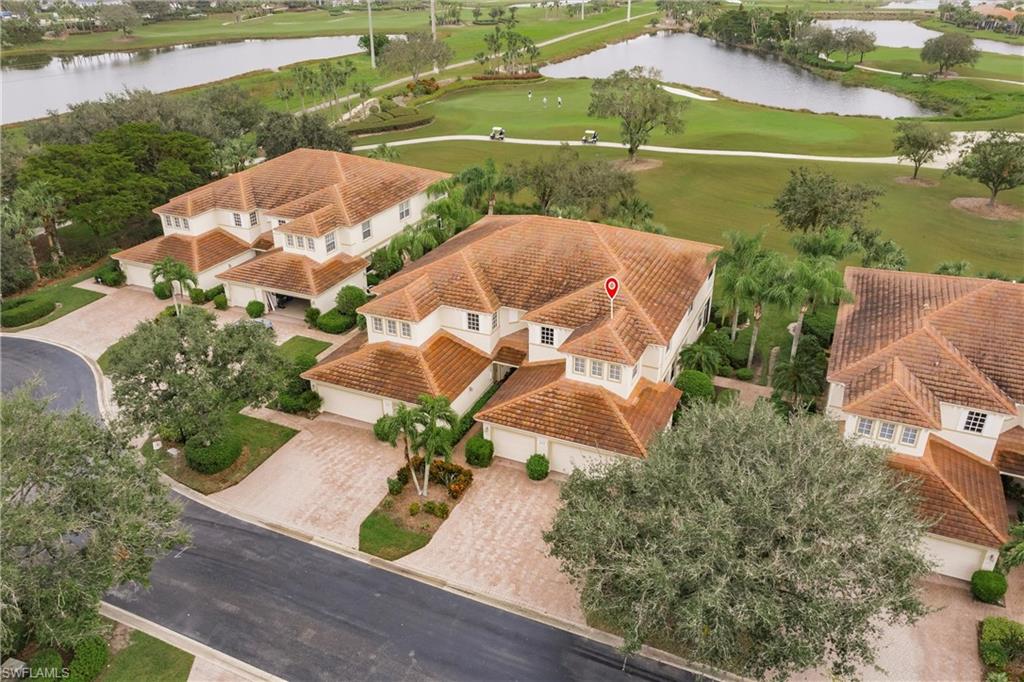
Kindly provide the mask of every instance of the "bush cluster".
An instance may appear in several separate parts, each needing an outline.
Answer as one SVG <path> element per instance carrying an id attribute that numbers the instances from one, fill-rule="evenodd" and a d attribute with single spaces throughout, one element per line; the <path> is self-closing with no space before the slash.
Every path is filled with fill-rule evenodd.
<path id="1" fill-rule="evenodd" d="M 162 281 L 154 283 L 152 290 L 155 296 L 161 300 L 166 300 L 171 298 L 172 294 L 172 286 L 170 282 Z"/>
<path id="2" fill-rule="evenodd" d="M 482 394 L 466 413 L 462 415 L 459 421 L 452 430 L 451 436 L 453 444 L 459 442 L 473 426 L 476 422 L 475 415 L 490 399 L 499 388 L 501 384 L 499 383 L 493 385 L 486 391 Z"/>
<path id="3" fill-rule="evenodd" d="M 804 54 L 800 56 L 800 60 L 804 63 L 814 67 L 829 70 L 845 72 L 850 71 L 854 68 L 853 64 L 829 61 L 809 54 Z"/>
<path id="4" fill-rule="evenodd" d="M 440 86 L 434 76 L 426 79 L 420 79 L 406 84 L 406 88 L 412 95 L 417 96 L 431 94 L 437 91 Z"/>
<path id="5" fill-rule="evenodd" d="M 486 467 L 490 465 L 493 457 L 494 449 L 493 442 L 485 438 L 480 434 L 476 434 L 466 442 L 465 454 L 467 462 L 472 465 L 482 467 Z"/>
<path id="6" fill-rule="evenodd" d="M 410 516 L 415 516 L 419 514 L 421 510 L 421 506 L 419 502 L 412 502 L 409 506 L 408 511 Z"/>
<path id="7" fill-rule="evenodd" d="M 443 520 L 448 518 L 450 511 L 449 505 L 444 502 L 437 502 L 430 500 L 423 502 L 423 511 L 438 518 Z"/>
<path id="8" fill-rule="evenodd" d="M 62 679 L 63 660 L 59 652 L 51 648 L 42 648 L 27 662 L 32 677 L 39 679 Z"/>
<path id="9" fill-rule="evenodd" d="M 988 617 L 983 620 L 979 637 L 979 654 L 984 664 L 990 668 L 1000 672 L 1004 671 L 1010 665 L 1018 666 L 1024 664 L 1024 624 L 1002 617 Z"/>
<path id="10" fill-rule="evenodd" d="M 736 378 L 745 381 L 749 381 L 753 379 L 754 372 L 751 368 L 742 367 L 737 369 L 735 374 Z"/>
<path id="11" fill-rule="evenodd" d="M 206 290 L 205 291 L 205 299 L 208 301 L 214 300 L 217 296 L 225 294 L 225 289 L 223 284 L 220 284 Z"/>
<path id="12" fill-rule="evenodd" d="M 212 300 L 216 309 L 221 310 L 226 310 L 228 307 L 228 303 L 226 295 L 223 292 L 214 296 Z"/>
<path id="13" fill-rule="evenodd" d="M 74 657 L 69 667 L 69 676 L 65 679 L 75 682 L 91 682 L 101 673 L 107 662 L 109 655 L 109 648 L 107 642 L 101 637 L 91 637 L 78 644 L 74 650 Z"/>
<path id="14" fill-rule="evenodd" d="M 115 287 L 123 285 L 126 281 L 126 275 L 120 269 L 115 262 L 110 262 L 102 267 L 95 273 L 95 277 L 103 284 L 107 286 Z"/>
<path id="15" fill-rule="evenodd" d="M 194 437 L 187 442 L 185 446 L 186 461 L 191 468 L 200 473 L 207 474 L 217 473 L 232 465 L 238 458 L 242 451 L 242 445 L 241 438 L 234 434 L 226 434 L 217 440 L 208 443 L 204 437 Z"/>
<path id="16" fill-rule="evenodd" d="M 367 302 L 368 298 L 365 292 L 359 287 L 352 285 L 347 285 L 340 290 L 336 296 L 336 306 L 335 310 L 344 315 L 355 316 L 357 308 L 361 306 Z"/>
<path id="17" fill-rule="evenodd" d="M 388 491 L 390 495 L 395 496 L 399 495 L 404 489 L 404 485 L 401 481 L 396 478 L 388 478 L 387 481 Z"/>
<path id="18" fill-rule="evenodd" d="M 246 306 L 245 310 L 249 317 L 254 319 L 263 317 L 265 310 L 265 305 L 262 301 L 252 300 Z"/>
<path id="19" fill-rule="evenodd" d="M 389 415 L 384 415 L 375 422 L 373 426 L 373 432 L 377 440 L 384 442 L 389 442 L 386 433 L 386 426 Z"/>
<path id="20" fill-rule="evenodd" d="M 473 80 L 483 81 L 526 80 L 532 80 L 539 79 L 543 76 L 538 72 L 523 72 L 521 73 L 501 73 L 479 74 L 472 76 Z"/>
<path id="21" fill-rule="evenodd" d="M 711 378 L 705 373 L 695 370 L 683 370 L 676 379 L 675 387 L 682 391 L 681 404 L 690 405 L 698 401 L 714 399 L 714 388 Z"/>
<path id="22" fill-rule="evenodd" d="M 309 327 L 314 328 L 317 326 L 317 322 L 322 312 L 316 307 L 311 306 L 304 311 L 304 318 Z"/>
<path id="23" fill-rule="evenodd" d="M 355 324 L 355 320 L 354 316 L 341 313 L 335 308 L 330 310 L 319 315 L 316 324 L 317 328 L 327 333 L 338 334 L 346 332 L 352 328 Z"/>
<path id="24" fill-rule="evenodd" d="M 51 313 L 56 307 L 55 302 L 49 299 L 28 296 L 22 298 L 5 300 L 0 307 L 0 327 L 18 327 L 35 321 Z"/>
<path id="25" fill-rule="evenodd" d="M 365 135 L 400 130 L 426 125 L 433 121 L 434 116 L 420 111 L 415 108 L 398 106 L 387 101 L 382 107 L 381 111 L 371 114 L 362 120 L 345 126 L 347 132 L 354 135 Z M 434 91 L 415 93 L 418 94 L 430 94 Z"/>
<path id="26" fill-rule="evenodd" d="M 473 479 L 473 473 L 470 469 L 442 460 L 432 460 L 430 470 L 430 482 L 445 486 L 449 497 L 457 500 L 468 488 L 471 484 Z M 410 473 L 406 465 L 396 471 L 395 478 L 404 486 L 410 482 Z M 412 466 L 419 474 L 423 468 L 423 457 L 418 455 L 412 458 Z"/>
<path id="27" fill-rule="evenodd" d="M 979 600 L 986 603 L 995 604 L 1000 603 L 1008 588 L 1006 577 L 998 571 L 978 570 L 973 573 L 971 579 L 971 589 L 974 596 Z"/>
<path id="28" fill-rule="evenodd" d="M 199 287 L 192 287 L 189 291 L 189 297 L 193 305 L 203 305 L 208 300 L 205 291 Z"/>
<path id="29" fill-rule="evenodd" d="M 292 363 L 289 377 L 278 394 L 277 403 L 277 408 L 289 414 L 304 413 L 314 413 L 318 411 L 322 403 L 322 398 L 312 389 L 308 380 L 302 378 L 301 374 L 315 366 L 317 361 L 315 356 L 309 353 L 304 353 L 297 356 Z"/>
<path id="30" fill-rule="evenodd" d="M 549 462 L 547 457 L 539 453 L 530 456 L 527 460 L 525 465 L 528 476 L 531 480 L 543 480 L 549 475 Z"/>

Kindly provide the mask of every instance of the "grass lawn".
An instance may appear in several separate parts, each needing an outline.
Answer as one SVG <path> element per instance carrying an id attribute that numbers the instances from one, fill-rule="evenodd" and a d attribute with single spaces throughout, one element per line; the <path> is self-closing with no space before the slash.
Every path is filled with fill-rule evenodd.
<path id="1" fill-rule="evenodd" d="M 129 646 L 113 655 L 102 673 L 96 678 L 97 682 L 134 682 L 145 679 L 149 682 L 183 682 L 188 679 L 194 658 L 191 654 L 176 648 L 137 630 L 132 632 Z"/>
<path id="2" fill-rule="evenodd" d="M 359 542 L 359 549 L 363 551 L 388 560 L 394 560 L 423 547 L 429 542 L 431 535 L 408 530 L 399 526 L 385 513 L 378 511 L 373 511 L 363 522 L 360 527 Z"/>
<path id="3" fill-rule="evenodd" d="M 954 25 L 944 22 L 938 18 L 929 18 L 916 22 L 920 27 L 943 32 L 959 32 L 968 34 L 974 38 L 991 40 L 1013 44 L 1024 45 L 1024 35 L 1013 36 L 1008 34 L 989 30 L 965 28 L 958 27 Z"/>
<path id="4" fill-rule="evenodd" d="M 157 462 L 162 471 L 181 483 L 203 494 L 211 494 L 235 485 L 253 471 L 296 434 L 296 430 L 234 412 L 229 418 L 225 428 L 226 432 L 238 434 L 243 444 L 243 450 L 237 461 L 226 469 L 216 474 L 208 475 L 196 472 L 188 466 L 182 447 L 177 445 L 179 453 L 175 458 L 162 450 Z M 152 454 L 152 445 L 148 442 L 142 449 L 147 456 Z"/>
<path id="5" fill-rule="evenodd" d="M 1011 222 L 988 221 L 951 208 L 950 201 L 956 197 L 987 196 L 982 186 L 955 176 L 944 177 L 940 171 L 922 170 L 922 177 L 939 182 L 936 186 L 927 188 L 899 184 L 896 179 L 910 175 L 905 167 L 883 165 L 804 162 L 836 174 L 842 181 L 866 183 L 886 190 L 879 207 L 868 213 L 867 225 L 881 229 L 884 237 L 895 240 L 907 252 L 910 270 L 929 272 L 941 261 L 963 259 L 969 261 L 975 271 L 993 269 L 1020 276 L 1024 257 L 1024 225 Z M 801 165 L 797 162 L 771 159 L 712 157 L 644 153 L 644 157 L 662 161 L 662 166 L 638 174 L 638 193 L 654 207 L 655 217 L 674 236 L 720 244 L 723 231 L 766 232 L 766 246 L 791 254 L 790 235 L 779 228 L 770 205 L 787 180 L 789 171 Z M 461 143 L 432 143 L 399 148 L 402 162 L 452 172 L 492 157 L 499 163 L 531 158 L 552 152 L 525 145 L 504 145 L 499 143 L 469 142 Z M 1024 207 L 1024 187 L 1000 194 L 1001 202 Z M 625 152 L 608 149 L 585 149 L 582 153 L 608 159 L 625 159 Z"/>
<path id="6" fill-rule="evenodd" d="M 299 335 L 291 338 L 286 341 L 279 346 L 279 352 L 289 361 L 294 362 L 298 356 L 305 354 L 316 356 L 332 345 L 328 342 Z"/>
<path id="7" fill-rule="evenodd" d="M 29 293 L 10 297 L 6 300 L 12 301 L 28 296 L 37 299 L 48 299 L 57 304 L 57 308 L 49 314 L 31 323 L 15 328 L 5 328 L 4 331 L 20 331 L 44 325 L 103 297 L 101 293 L 75 287 L 74 284 L 91 278 L 100 265 L 96 265 L 69 277 Z"/>
<path id="8" fill-rule="evenodd" d="M 965 76 L 1006 79 L 1024 82 L 1024 58 L 1017 56 L 983 52 L 977 63 L 972 66 L 962 65 L 952 68 L 958 75 Z M 936 66 L 922 62 L 920 58 L 921 49 L 905 47 L 880 47 L 865 55 L 863 64 L 867 66 L 900 72 L 927 73 L 934 71 Z"/>

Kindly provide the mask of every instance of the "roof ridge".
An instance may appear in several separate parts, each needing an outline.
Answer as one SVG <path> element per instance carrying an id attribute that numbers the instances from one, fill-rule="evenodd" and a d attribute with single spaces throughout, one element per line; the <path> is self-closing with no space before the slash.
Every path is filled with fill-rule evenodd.
<path id="1" fill-rule="evenodd" d="M 894 368 L 893 378 L 893 382 L 897 389 L 900 390 L 910 403 L 919 408 L 923 413 L 929 417 L 929 421 L 937 428 L 941 428 L 941 420 L 934 420 L 934 413 L 930 408 L 923 405 L 912 395 L 908 387 L 903 386 L 897 373 L 901 369 L 911 380 L 917 384 L 920 390 L 924 391 L 933 398 L 935 398 L 934 393 L 918 379 L 916 375 L 898 356 L 894 356 L 893 361 Z"/>
<path id="2" fill-rule="evenodd" d="M 646 456 L 647 450 L 645 445 L 640 439 L 638 435 L 633 428 L 629 421 L 622 412 L 620 406 L 613 400 L 611 392 L 599 386 L 594 386 L 600 395 L 611 408 L 640 452 Z"/>
<path id="3" fill-rule="evenodd" d="M 942 483 L 993 536 L 1002 545 L 1008 538 L 997 529 L 957 488 L 947 479 L 936 465 L 930 449 L 926 449 L 925 456 L 921 458 L 923 462 Z M 965 450 L 946 440 L 934 435 L 929 438 L 933 438 L 962 455 L 967 456 L 994 469 L 998 475 L 997 470 L 988 463 L 975 457 Z"/>
<path id="4" fill-rule="evenodd" d="M 546 383 L 530 390 L 506 399 L 489 407 L 485 407 L 477 412 L 476 418 L 479 420 L 482 415 L 495 410 L 503 406 L 516 403 L 525 398 L 546 389 L 561 379 L 565 378 L 564 374 L 551 382 Z M 564 360 L 554 360 L 534 363 L 524 363 L 519 369 L 526 367 L 532 367 L 548 365 L 553 365 L 557 363 L 564 365 Z"/>
<path id="5" fill-rule="evenodd" d="M 491 297 L 481 283 L 477 274 L 473 263 L 471 263 L 466 253 L 467 249 L 461 249 L 457 252 L 461 255 L 464 263 L 467 269 L 471 280 L 474 286 L 480 294 L 487 305 L 492 305 Z"/>
<path id="6" fill-rule="evenodd" d="M 949 355 L 977 378 L 1003 406 L 1008 407 L 1008 414 L 1016 414 L 1016 408 L 1014 402 L 982 371 L 959 350 L 954 344 L 930 324 L 924 324 L 921 329 L 940 346 Z"/>
<path id="7" fill-rule="evenodd" d="M 629 293 L 629 304 L 638 309 L 644 320 L 654 332 L 661 343 L 667 346 L 669 345 L 669 339 L 666 338 L 658 326 L 654 322 L 649 313 L 638 301 L 637 297 Z M 620 281 L 620 293 L 624 286 L 628 292 L 629 287 Z M 683 318 L 688 314 L 684 313 Z M 682 322 L 681 318 L 678 324 Z"/>

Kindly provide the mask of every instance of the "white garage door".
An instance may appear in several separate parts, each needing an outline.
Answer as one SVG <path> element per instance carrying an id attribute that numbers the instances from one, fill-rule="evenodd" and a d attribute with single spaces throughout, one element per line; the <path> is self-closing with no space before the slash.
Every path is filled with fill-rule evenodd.
<path id="1" fill-rule="evenodd" d="M 512 460 L 524 462 L 532 455 L 536 453 L 536 437 L 503 429 L 494 425 L 491 430 L 491 434 L 494 445 L 495 454 Z"/>
<path id="2" fill-rule="evenodd" d="M 958 543 L 939 537 L 928 535 L 924 541 L 924 548 L 927 556 L 937 563 L 935 571 L 941 574 L 965 580 L 970 580 L 972 574 L 981 568 L 987 552 L 984 548 Z"/>
<path id="3" fill-rule="evenodd" d="M 323 400 L 322 410 L 331 413 L 369 423 L 375 423 L 384 413 L 382 399 L 348 391 L 340 388 L 314 382 L 313 388 L 319 393 Z"/>
<path id="4" fill-rule="evenodd" d="M 153 284 L 150 272 L 150 266 L 127 263 L 122 263 L 122 270 L 126 276 L 126 283 L 129 285 L 152 288 Z"/>
<path id="5" fill-rule="evenodd" d="M 230 305 L 238 307 L 245 307 L 251 300 L 257 300 L 256 294 L 254 288 L 231 283 L 229 286 L 229 301 Z"/>
<path id="6" fill-rule="evenodd" d="M 550 469 L 568 474 L 577 468 L 587 468 L 591 465 L 610 461 L 611 457 L 568 444 L 555 441 L 552 445 Z"/>

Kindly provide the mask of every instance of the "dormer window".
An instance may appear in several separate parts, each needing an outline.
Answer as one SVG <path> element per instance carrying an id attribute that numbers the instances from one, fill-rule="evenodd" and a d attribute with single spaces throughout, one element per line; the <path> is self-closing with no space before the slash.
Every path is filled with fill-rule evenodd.
<path id="1" fill-rule="evenodd" d="M 372 234 L 371 222 L 372 221 L 368 220 L 363 222 L 361 227 L 362 233 L 362 238 L 364 241 L 371 238 Z"/>
<path id="2" fill-rule="evenodd" d="M 411 215 L 411 202 L 407 200 L 400 203 L 399 206 L 399 216 L 400 220 L 403 220 Z"/>
<path id="3" fill-rule="evenodd" d="M 919 429 L 915 427 L 904 426 L 901 433 L 900 440 L 900 444 L 907 446 L 915 446 L 917 442 L 919 433 Z"/>
<path id="4" fill-rule="evenodd" d="M 591 360 L 591 376 L 595 378 L 603 378 L 604 374 L 604 363 L 600 361 Z"/>
<path id="5" fill-rule="evenodd" d="M 286 234 L 285 237 L 286 241 L 286 245 L 290 247 L 294 247 L 294 239 L 293 235 L 289 234 Z"/>
<path id="6" fill-rule="evenodd" d="M 550 327 L 543 327 L 543 325 L 540 329 L 540 343 L 543 345 L 554 346 L 554 328 Z"/>
<path id="7" fill-rule="evenodd" d="M 233 223 L 235 227 L 242 227 L 242 221 L 240 213 L 233 213 Z"/>
<path id="8" fill-rule="evenodd" d="M 173 220 L 174 220 L 174 226 L 176 229 L 180 229 L 180 220 L 179 218 L 175 216 Z"/>
<path id="9" fill-rule="evenodd" d="M 401 322 L 400 327 L 400 332 L 402 337 L 407 338 L 411 338 L 411 327 L 410 323 L 406 322 Z"/>
<path id="10" fill-rule="evenodd" d="M 874 429 L 874 420 L 861 417 L 858 420 L 856 428 L 856 433 L 861 436 L 871 437 Z"/>
<path id="11" fill-rule="evenodd" d="M 383 332 L 383 320 L 378 317 L 373 317 L 372 320 L 373 330 L 376 332 Z"/>
<path id="12" fill-rule="evenodd" d="M 499 317 L 498 312 L 493 312 L 491 319 L 491 332 L 495 331 L 498 327 Z"/>
<path id="13" fill-rule="evenodd" d="M 586 362 L 585 358 L 574 356 L 573 359 L 573 373 L 580 375 L 584 375 L 586 372 Z"/>
<path id="14" fill-rule="evenodd" d="M 470 312 L 467 315 L 467 328 L 471 331 L 480 332 L 480 318 L 478 313 Z"/>
<path id="15" fill-rule="evenodd" d="M 182 218 L 182 226 L 184 230 L 188 231 L 190 230 L 189 221 L 187 218 Z"/>
<path id="16" fill-rule="evenodd" d="M 258 216 L 256 211 L 254 211 L 249 213 L 249 222 L 250 226 L 256 226 L 258 223 Z"/>
<path id="17" fill-rule="evenodd" d="M 892 441 L 896 431 L 896 425 L 889 422 L 881 422 L 878 432 L 878 438 L 887 441 Z"/>
<path id="18" fill-rule="evenodd" d="M 609 364 L 608 373 L 608 380 L 616 382 L 620 382 L 622 377 L 622 366 L 618 364 Z"/>
<path id="19" fill-rule="evenodd" d="M 314 238 L 308 237 L 306 239 L 306 245 L 309 251 L 310 250 L 315 250 L 315 243 L 313 239 Z"/>
<path id="20" fill-rule="evenodd" d="M 968 411 L 963 427 L 964 431 L 975 433 L 982 433 L 984 429 L 987 418 L 987 414 L 982 412 L 974 411 Z"/>
<path id="21" fill-rule="evenodd" d="M 387 319 L 386 322 L 387 330 L 387 334 L 393 336 L 397 334 L 397 324 L 395 320 L 391 319 Z"/>
<path id="22" fill-rule="evenodd" d="M 171 217 L 167 215 L 164 215 L 163 218 L 164 223 L 166 227 L 171 227 L 172 221 Z"/>
<path id="23" fill-rule="evenodd" d="M 328 253 L 334 251 L 336 247 L 336 242 L 335 233 L 332 232 L 326 235 L 325 240 L 325 248 Z"/>

